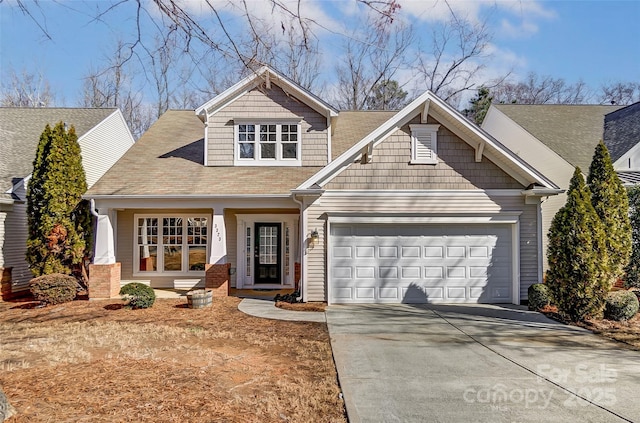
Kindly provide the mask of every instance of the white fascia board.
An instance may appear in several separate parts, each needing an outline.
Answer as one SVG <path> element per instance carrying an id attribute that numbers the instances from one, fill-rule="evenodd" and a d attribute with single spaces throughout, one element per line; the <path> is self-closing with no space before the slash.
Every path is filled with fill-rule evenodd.
<path id="1" fill-rule="evenodd" d="M 112 197 L 106 196 L 84 197 L 95 200 L 96 207 L 99 209 L 131 209 L 135 208 L 152 209 L 209 209 L 242 208 L 248 209 L 257 208 L 270 208 L 277 209 L 282 208 L 297 209 L 298 206 L 291 196 L 287 195 L 282 197 L 270 196 L 238 197 L 190 197 L 186 196 L 180 197 L 166 197 L 160 198 L 156 197 L 152 198 L 146 197 Z"/>
<path id="2" fill-rule="evenodd" d="M 522 190 L 521 193 L 526 197 L 532 196 L 541 197 L 545 197 L 557 195 L 561 194 L 565 192 L 565 190 L 561 189 L 538 188 L 534 188 L 532 189 Z"/>
<path id="3" fill-rule="evenodd" d="M 187 200 L 210 199 L 246 199 L 283 198 L 290 198 L 291 194 L 236 194 L 232 195 L 222 194 L 210 194 L 206 195 L 192 194 L 186 194 L 184 195 L 83 195 L 83 199 L 108 200 L 117 200 L 140 199 L 145 200 L 149 199 L 166 200 Z"/>
<path id="4" fill-rule="evenodd" d="M 212 107 L 216 104 L 223 103 L 227 100 L 235 95 L 237 91 L 241 91 L 244 87 L 244 86 L 249 84 L 264 73 L 267 68 L 263 66 L 257 71 L 249 75 L 227 89 L 196 109 L 195 114 L 199 116 L 204 113 L 205 115 L 208 109 Z"/>
<path id="5" fill-rule="evenodd" d="M 404 108 L 364 138 L 343 153 L 329 164 L 303 183 L 297 188 L 302 190 L 306 187 L 315 184 L 320 185 L 332 176 L 338 173 L 344 168 L 352 163 L 361 153 L 363 148 L 368 144 L 382 139 L 392 131 L 401 126 L 401 122 L 413 113 L 417 112 L 424 102 L 430 98 L 432 92 L 428 91 L 417 98 Z"/>

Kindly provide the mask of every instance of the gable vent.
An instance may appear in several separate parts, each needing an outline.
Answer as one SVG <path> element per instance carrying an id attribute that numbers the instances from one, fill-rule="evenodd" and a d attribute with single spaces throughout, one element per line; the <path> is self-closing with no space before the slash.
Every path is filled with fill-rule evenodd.
<path id="1" fill-rule="evenodd" d="M 437 133 L 439 126 L 430 124 L 428 125 L 410 125 L 412 144 L 412 158 L 411 163 L 418 164 L 437 164 Z"/>

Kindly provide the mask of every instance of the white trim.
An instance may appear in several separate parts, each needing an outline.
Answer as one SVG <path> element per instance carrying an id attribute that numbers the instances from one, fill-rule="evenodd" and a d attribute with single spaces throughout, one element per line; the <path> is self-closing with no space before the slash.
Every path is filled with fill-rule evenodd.
<path id="1" fill-rule="evenodd" d="M 542 210 L 542 202 L 538 202 L 536 209 L 537 227 L 538 266 L 538 283 L 543 283 L 543 273 L 544 275 L 543 266 L 544 259 L 543 238 L 543 233 Z"/>
<path id="2" fill-rule="evenodd" d="M 640 170 L 640 163 L 629 163 L 633 156 L 637 154 L 640 149 L 640 141 L 628 150 L 616 160 L 613 164 L 614 170 L 619 171 L 636 171 Z"/>
<path id="3" fill-rule="evenodd" d="M 467 214 L 421 213 L 372 213 L 350 212 L 329 212 L 325 213 L 329 222 L 336 223 L 352 223 L 356 224 L 361 223 L 388 224 L 513 224 L 518 222 L 522 211 L 503 211 L 496 213 L 471 213 Z"/>
<path id="4" fill-rule="evenodd" d="M 295 235 L 298 231 L 299 219 L 299 214 L 274 214 L 235 214 L 237 223 L 236 230 L 237 239 L 236 244 L 236 289 L 261 288 L 272 288 L 293 287 L 295 284 L 295 266 L 296 258 L 294 253 L 297 241 Z M 246 228 L 251 227 L 251 243 L 250 248 L 253 256 L 253 252 L 255 244 L 255 223 L 279 223 L 282 225 L 280 234 L 281 238 L 281 272 L 282 284 L 254 284 L 253 279 L 255 275 L 254 260 L 252 259 L 250 264 L 251 268 L 250 276 L 246 276 L 247 271 L 246 254 Z M 287 225 L 290 229 L 289 275 L 287 275 L 285 267 L 286 247 L 285 238 Z"/>
<path id="5" fill-rule="evenodd" d="M 164 259 L 164 254 L 163 247 L 166 245 L 161 242 L 163 236 L 162 231 L 162 218 L 169 218 L 176 217 L 185 220 L 191 217 L 207 218 L 207 232 L 206 257 L 209 258 L 211 249 L 212 235 L 212 214 L 190 213 L 135 213 L 133 217 L 133 263 L 132 276 L 138 278 L 154 276 L 159 277 L 165 276 L 176 277 L 205 277 L 205 271 L 188 271 L 188 249 L 189 245 L 186 241 L 188 234 L 183 231 L 183 243 L 178 245 L 183 246 L 182 259 L 182 271 L 163 271 Z M 140 271 L 139 266 L 138 221 L 139 218 L 158 218 L 158 228 L 157 261 L 157 271 Z"/>
<path id="6" fill-rule="evenodd" d="M 208 126 L 209 122 L 208 121 L 208 116 L 204 123 L 204 132 L 205 130 L 204 139 L 204 166 L 208 166 L 208 139 L 209 139 L 208 135 L 209 131 L 208 130 Z"/>
<path id="7" fill-rule="evenodd" d="M 328 111 L 327 114 L 326 118 L 327 122 L 327 164 L 331 162 L 332 160 L 332 130 L 331 119 L 331 115 Z"/>
<path id="8" fill-rule="evenodd" d="M 234 166 L 302 166 L 302 119 L 298 117 L 294 118 L 248 118 L 234 119 Z M 262 158 L 261 155 L 260 125 L 276 125 L 276 141 L 270 143 L 275 145 L 275 158 Z M 239 125 L 249 125 L 254 126 L 254 141 L 243 141 L 243 143 L 252 143 L 254 146 L 254 158 L 240 158 L 240 151 L 239 130 Z M 293 142 L 282 142 L 282 125 L 296 125 L 297 129 L 296 154 L 296 159 L 287 158 L 283 158 L 283 144 L 293 144 Z"/>
<path id="9" fill-rule="evenodd" d="M 521 287 L 520 276 L 520 224 L 519 220 L 513 224 L 511 229 L 512 231 L 512 281 L 513 279 L 512 288 L 512 303 L 516 305 L 520 305 L 520 285 Z"/>
<path id="10" fill-rule="evenodd" d="M 332 278 L 331 241 L 332 236 L 331 233 L 331 226 L 333 219 L 328 219 L 326 225 L 325 241 L 326 271 L 326 279 L 325 283 L 326 287 L 326 295 L 327 305 L 332 305 L 332 286 L 331 282 Z"/>
<path id="11" fill-rule="evenodd" d="M 479 197 L 495 197 L 499 196 L 504 197 L 521 197 L 524 191 L 520 189 L 496 189 L 494 190 L 392 190 L 327 190 L 322 195 L 328 197 L 355 197 L 359 196 L 366 197 L 382 197 L 386 198 L 393 197 L 403 197 L 407 196 L 418 197 L 444 197 L 448 198 Z"/>

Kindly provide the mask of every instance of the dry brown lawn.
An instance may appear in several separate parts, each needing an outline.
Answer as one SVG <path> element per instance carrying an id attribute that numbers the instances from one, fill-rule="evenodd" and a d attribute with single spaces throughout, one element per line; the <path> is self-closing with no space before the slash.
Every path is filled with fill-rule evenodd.
<path id="1" fill-rule="evenodd" d="M 237 310 L 238 298 L 214 299 L 214 307 L 196 310 L 186 308 L 185 300 L 158 299 L 150 310 L 132 310 L 121 308 L 121 301 L 79 301 L 37 309 L 30 303 L 0 302 L 0 384 L 18 413 L 11 422 L 346 422 L 325 324 L 266 320 L 245 315 Z"/>

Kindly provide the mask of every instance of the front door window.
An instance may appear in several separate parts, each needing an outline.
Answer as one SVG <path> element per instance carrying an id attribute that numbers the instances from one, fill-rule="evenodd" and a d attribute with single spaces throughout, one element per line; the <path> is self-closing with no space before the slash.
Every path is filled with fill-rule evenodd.
<path id="1" fill-rule="evenodd" d="M 255 223 L 255 234 L 256 236 L 254 253 L 255 267 L 255 284 L 281 284 L 281 223 Z"/>

